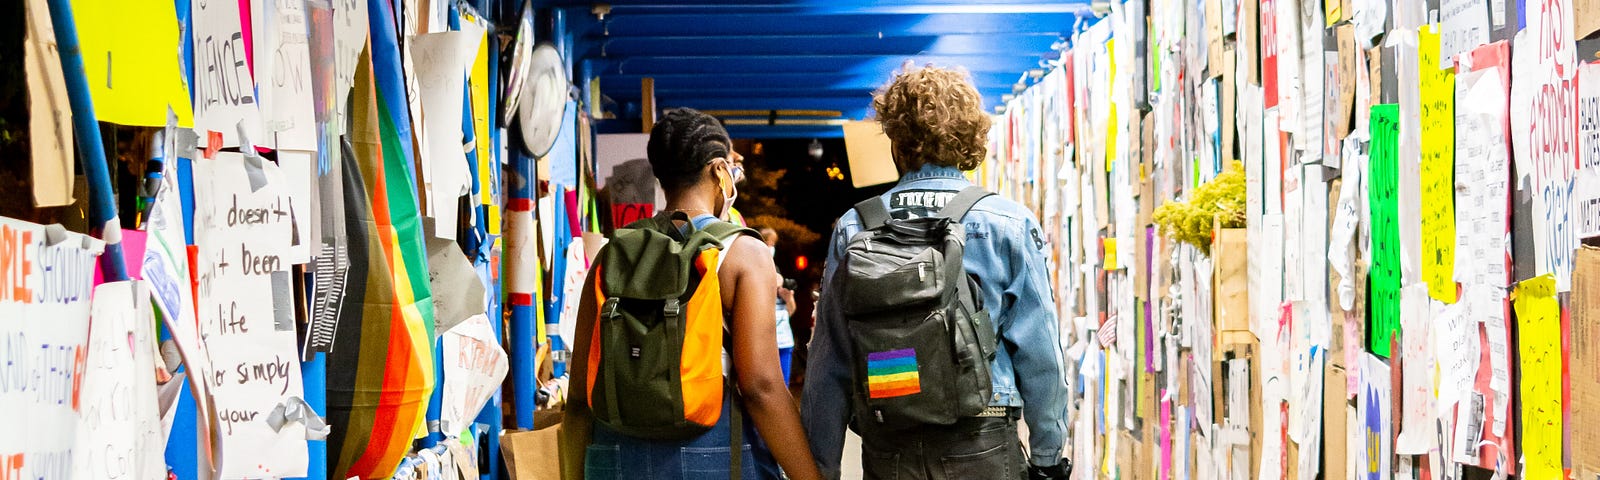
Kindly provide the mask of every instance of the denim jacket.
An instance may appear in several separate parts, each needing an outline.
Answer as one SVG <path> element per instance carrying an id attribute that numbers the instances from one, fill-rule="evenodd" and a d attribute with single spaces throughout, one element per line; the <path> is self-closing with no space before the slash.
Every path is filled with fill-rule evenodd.
<path id="1" fill-rule="evenodd" d="M 1056 465 L 1062 454 L 1067 396 L 1057 321 L 1039 224 L 1025 206 L 993 195 L 980 201 L 962 220 L 967 234 L 963 259 L 965 270 L 979 278 L 984 302 L 997 329 L 999 348 L 990 368 L 993 387 L 992 406 L 1022 407 L 1030 435 L 1030 462 L 1043 466 Z M 802 400 L 802 421 L 815 457 L 823 474 L 831 479 L 839 476 L 845 428 L 852 418 L 852 350 L 838 301 L 840 296 L 832 289 L 835 271 L 844 259 L 848 240 L 863 229 L 858 214 L 852 209 L 840 217 L 833 233 L 818 306 Z M 971 184 L 958 169 L 931 165 L 903 176 L 897 185 L 881 197 L 895 217 L 936 212 L 955 192 Z"/>

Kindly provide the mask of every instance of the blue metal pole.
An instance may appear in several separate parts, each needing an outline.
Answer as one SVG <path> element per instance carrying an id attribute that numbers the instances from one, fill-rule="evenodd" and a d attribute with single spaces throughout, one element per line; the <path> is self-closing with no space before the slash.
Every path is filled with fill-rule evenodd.
<path id="1" fill-rule="evenodd" d="M 303 380 L 304 398 L 317 415 L 326 417 L 327 413 L 326 398 L 326 353 L 315 353 L 312 359 L 301 364 Z M 307 441 L 309 461 L 306 479 L 313 480 L 324 480 L 328 478 L 329 471 L 327 463 L 327 453 L 328 445 L 326 440 Z"/>
<path id="2" fill-rule="evenodd" d="M 101 135 L 83 66 L 83 62 L 70 0 L 49 0 L 49 7 L 60 59 L 71 106 L 77 151 L 89 186 L 89 214 L 91 232 L 106 242 L 105 249 L 99 260 L 103 276 L 109 282 L 128 280 L 120 242 L 121 232 Z"/>
<path id="3" fill-rule="evenodd" d="M 515 398 L 517 428 L 532 430 L 537 386 L 535 366 L 536 351 L 541 340 L 537 338 L 536 309 L 541 308 L 543 299 L 534 297 L 539 290 L 536 286 L 528 291 L 516 291 L 517 285 L 527 280 L 511 282 L 513 289 L 510 296 L 511 312 L 509 325 L 512 387 Z M 512 153 L 513 174 L 517 176 L 508 206 L 507 217 L 532 218 L 536 187 L 535 160 L 519 150 Z M 537 259 L 532 249 L 537 249 L 537 232 L 507 232 L 507 266 L 502 270 L 509 279 L 536 275 L 533 269 L 541 268 L 535 259 L 528 265 L 515 263 L 517 258 Z M 533 221 L 508 222 L 507 228 L 528 229 L 537 227 Z"/>

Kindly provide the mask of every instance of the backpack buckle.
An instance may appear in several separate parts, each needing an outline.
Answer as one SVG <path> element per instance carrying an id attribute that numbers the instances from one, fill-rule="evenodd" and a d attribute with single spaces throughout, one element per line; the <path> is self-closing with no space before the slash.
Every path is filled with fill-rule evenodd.
<path id="1" fill-rule="evenodd" d="M 605 299 L 601 309 L 601 317 L 607 319 L 612 319 L 617 318 L 617 311 L 619 307 L 619 299 L 615 297 Z"/>
<path id="2" fill-rule="evenodd" d="M 675 298 L 670 298 L 665 301 L 663 308 L 664 315 L 668 317 L 676 317 L 682 312 L 680 301 Z"/>

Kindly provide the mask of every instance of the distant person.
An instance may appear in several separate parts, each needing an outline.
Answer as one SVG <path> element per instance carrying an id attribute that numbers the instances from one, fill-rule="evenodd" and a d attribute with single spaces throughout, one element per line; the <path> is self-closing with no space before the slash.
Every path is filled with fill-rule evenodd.
<path id="1" fill-rule="evenodd" d="M 777 279 L 769 250 L 747 229 L 722 221 L 736 196 L 737 160 L 726 132 L 713 118 L 691 109 L 668 110 L 652 130 L 647 149 L 652 170 L 667 195 L 663 213 L 619 231 L 600 254 L 580 299 L 570 398 L 563 426 L 562 477 L 572 479 L 774 478 L 760 473 L 751 445 L 764 436 L 774 457 L 792 479 L 820 479 L 805 439 L 796 406 L 778 365 L 773 313 Z M 699 286 L 683 288 L 681 272 Z"/>
<path id="2" fill-rule="evenodd" d="M 775 312 L 777 341 L 779 356 L 785 381 L 791 381 L 792 363 L 792 355 L 795 344 L 795 339 L 790 320 L 790 314 L 795 304 L 791 280 L 783 278 L 780 272 L 774 271 L 780 281 L 776 294 L 777 303 Z M 780 238 L 778 232 L 770 227 L 762 227 L 758 231 L 765 242 L 771 250 L 772 256 L 776 259 L 777 247 Z"/>
<path id="3" fill-rule="evenodd" d="M 981 107 L 981 98 L 963 72 L 930 67 L 906 70 L 875 95 L 873 106 L 892 147 L 893 158 L 902 176 L 897 186 L 843 214 L 833 231 L 802 400 L 804 424 L 820 469 L 829 478 L 839 477 L 845 425 L 850 425 L 863 438 L 862 466 L 867 479 L 1067 479 L 1071 464 L 1062 458 L 1067 398 L 1057 322 L 1047 274 L 1043 240 L 1035 216 L 1022 205 L 984 192 L 963 176 L 984 161 L 990 120 Z M 1026 455 L 1017 432 L 1019 417 L 1028 420 L 1030 454 Z"/>

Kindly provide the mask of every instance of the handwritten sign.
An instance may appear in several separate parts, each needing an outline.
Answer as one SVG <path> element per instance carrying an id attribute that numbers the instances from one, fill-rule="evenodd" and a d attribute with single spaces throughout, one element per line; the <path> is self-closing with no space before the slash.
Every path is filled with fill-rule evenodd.
<path id="1" fill-rule="evenodd" d="M 1454 94 L 1454 70 L 1435 68 L 1440 51 L 1440 36 L 1425 26 L 1418 29 L 1421 107 L 1420 117 L 1421 135 L 1421 214 L 1422 278 L 1427 284 L 1430 297 L 1446 303 L 1454 303 L 1456 299 L 1456 286 L 1453 279 L 1455 256 L 1456 222 L 1454 204 Z"/>
<path id="2" fill-rule="evenodd" d="M 1534 0 L 1526 4 L 1527 29 L 1515 38 L 1514 51 L 1532 53 L 1512 56 L 1512 95 L 1511 124 L 1514 152 L 1520 171 L 1531 178 L 1532 193 L 1535 266 L 1539 273 L 1554 273 L 1557 291 L 1568 292 L 1577 236 L 1571 217 L 1573 177 L 1572 171 L 1576 163 L 1576 99 L 1572 77 L 1575 73 L 1571 33 L 1572 19 L 1567 0 Z"/>
<path id="3" fill-rule="evenodd" d="M 1572 0 L 1525 0 L 1523 14 L 1526 24 L 1525 32 L 1532 48 L 1527 51 L 1542 64 L 1553 67 L 1553 72 L 1562 79 L 1570 79 L 1575 72 L 1576 48 L 1574 41 L 1574 22 Z"/>
<path id="4" fill-rule="evenodd" d="M 282 260 L 290 245 L 289 216 L 282 197 L 283 174 L 274 163 L 225 151 L 214 159 L 195 162 L 195 236 L 198 252 L 198 329 L 212 360 L 209 371 L 204 372 L 217 411 L 214 430 L 222 479 L 304 476 L 307 465 L 304 425 L 287 424 L 278 430 L 266 422 L 271 412 L 290 398 L 302 396 L 288 263 Z"/>
<path id="5" fill-rule="evenodd" d="M 1455 279 L 1460 282 L 1487 285 L 1503 285 L 1508 279 L 1507 257 L 1509 225 L 1507 212 L 1510 189 L 1510 162 L 1506 136 L 1507 114 L 1507 92 L 1499 67 L 1469 72 L 1456 78 L 1456 149 L 1455 164 L 1457 253 L 1473 260 L 1455 262 Z"/>
<path id="6" fill-rule="evenodd" d="M 240 146 L 239 130 L 241 125 L 252 141 L 261 141 L 259 103 L 255 93 L 255 84 L 246 55 L 248 48 L 240 21 L 239 2 L 207 0 L 191 2 L 193 56 L 195 129 L 203 135 L 209 131 L 221 132 L 224 146 Z"/>
<path id="7" fill-rule="evenodd" d="M 97 241 L 62 229 L 0 218 L 0 425 L 6 425 L 7 435 L 0 435 L 0 478 L 68 478 L 73 461 L 76 428 L 86 356 L 91 285 L 95 261 L 103 246 Z"/>
<path id="8" fill-rule="evenodd" d="M 335 74 L 335 99 L 347 99 L 353 86 L 357 63 L 362 51 L 366 46 L 369 30 L 368 9 L 367 2 L 363 0 L 334 0 L 333 7 Z M 339 126 L 339 132 L 344 133 L 349 127 L 346 119 L 348 102 L 340 100 L 335 102 L 337 106 L 337 115 L 334 123 Z"/>
<path id="9" fill-rule="evenodd" d="M 255 11 L 253 16 L 263 37 L 254 42 L 255 75 L 262 79 L 258 87 L 264 131 L 272 135 L 257 141 L 274 148 L 302 151 L 317 151 L 317 128 L 313 103 L 311 61 L 308 22 L 304 1 L 291 0 L 272 0 L 261 2 L 251 2 Z"/>
<path id="10" fill-rule="evenodd" d="M 1513 301 L 1518 324 L 1521 418 L 1525 464 L 1523 478 L 1562 478 L 1562 471 L 1564 355 L 1562 349 L 1562 333 L 1559 304 L 1555 296 L 1555 280 L 1550 273 L 1519 283 Z"/>
<path id="11" fill-rule="evenodd" d="M 411 39 L 410 54 L 414 59 L 422 109 L 426 114 L 417 125 L 421 135 L 427 138 L 428 149 L 419 150 L 420 163 L 424 178 L 431 179 L 426 192 L 430 214 L 441 227 L 433 232 L 440 238 L 454 240 L 456 235 L 458 198 L 470 191 L 471 175 L 462 146 L 462 121 L 465 104 L 463 93 L 467 72 L 479 39 L 465 32 L 456 31 L 421 35 Z"/>
<path id="12" fill-rule="evenodd" d="M 487 318 L 479 313 L 445 332 L 442 338 L 444 369 L 443 401 L 440 413 L 443 431 L 449 436 L 464 430 L 488 400 L 498 392 L 498 388 L 510 370 L 507 354 L 501 346 Z"/>
<path id="13" fill-rule="evenodd" d="M 1488 43 L 1490 39 L 1488 8 L 1483 0 L 1442 0 L 1439 9 L 1440 31 L 1438 37 L 1440 44 L 1440 55 L 1436 58 L 1437 68 L 1450 68 L 1455 66 L 1455 59 L 1458 54 L 1468 52 L 1480 45 Z M 1420 64 L 1424 69 L 1431 68 L 1435 64 L 1423 59 Z"/>
<path id="14" fill-rule="evenodd" d="M 165 476 L 164 446 L 165 440 L 158 411 L 155 355 L 156 345 L 149 284 L 143 281 L 125 281 L 103 284 L 95 288 L 91 308 L 92 328 L 89 333 L 86 359 L 81 380 L 81 406 L 76 425 L 76 444 L 73 462 L 73 479 L 157 479 Z"/>
<path id="15" fill-rule="evenodd" d="M 1391 339 L 1400 330 L 1399 315 L 1401 290 L 1397 193 L 1398 189 L 1398 106 L 1394 104 L 1372 105 L 1370 123 L 1372 140 L 1369 155 L 1368 191 L 1371 222 L 1371 254 L 1369 316 L 1369 350 L 1382 357 L 1389 357 L 1391 348 Z"/>
<path id="16" fill-rule="evenodd" d="M 1571 213 L 1574 217 L 1578 238 L 1600 237 L 1600 64 L 1587 63 L 1578 68 L 1576 93 L 1577 97 L 1577 154 L 1578 168 L 1575 175 Z"/>

